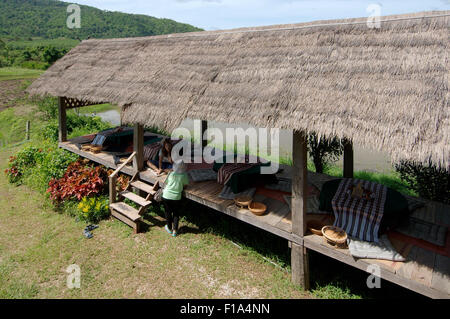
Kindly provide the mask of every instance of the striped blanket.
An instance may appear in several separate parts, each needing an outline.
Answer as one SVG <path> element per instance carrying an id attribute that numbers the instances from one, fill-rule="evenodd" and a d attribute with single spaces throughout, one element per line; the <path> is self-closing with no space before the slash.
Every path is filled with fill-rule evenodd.
<path id="1" fill-rule="evenodd" d="M 258 164 L 246 163 L 227 163 L 223 165 L 222 165 L 218 171 L 217 180 L 218 183 L 224 185 L 230 180 L 233 175 L 233 174 L 244 171 Z"/>
<path id="2" fill-rule="evenodd" d="M 144 159 L 145 161 L 150 160 L 154 160 L 158 154 L 160 149 L 162 148 L 162 146 L 160 142 L 156 142 L 158 143 L 154 143 L 147 145 L 145 145 L 143 151 Z"/>
<path id="3" fill-rule="evenodd" d="M 373 182 L 355 179 L 344 178 L 340 183 L 335 195 L 332 200 L 333 211 L 335 216 L 334 226 L 340 227 L 346 231 L 349 236 L 355 237 L 365 241 L 374 242 L 379 242 L 379 236 L 378 236 L 380 224 L 383 216 L 386 199 L 387 187 Z M 364 190 L 369 190 L 373 196 L 369 199 L 352 197 L 352 188 L 360 183 Z"/>

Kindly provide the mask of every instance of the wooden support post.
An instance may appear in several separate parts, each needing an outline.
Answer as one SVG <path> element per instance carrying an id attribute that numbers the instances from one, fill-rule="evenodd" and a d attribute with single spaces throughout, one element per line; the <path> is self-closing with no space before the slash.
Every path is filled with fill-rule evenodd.
<path id="1" fill-rule="evenodd" d="M 116 202 L 117 200 L 116 180 L 116 176 L 114 175 L 109 177 L 109 205 L 110 205 Z"/>
<path id="2" fill-rule="evenodd" d="M 30 122 L 29 119 L 26 123 L 26 140 L 30 140 Z"/>
<path id="3" fill-rule="evenodd" d="M 67 140 L 67 123 L 66 108 L 63 97 L 58 97 L 58 110 L 59 130 L 59 142 L 66 142 Z"/>
<path id="4" fill-rule="evenodd" d="M 293 282 L 302 286 L 306 290 L 310 290 L 309 271 L 309 260 L 308 255 L 307 248 L 302 245 L 299 245 L 293 242 L 291 244 L 291 258 L 292 280 Z"/>
<path id="5" fill-rule="evenodd" d="M 345 141 L 344 144 L 343 168 L 343 177 L 346 178 L 353 178 L 354 174 L 354 158 L 353 145 L 351 141 Z"/>
<path id="6" fill-rule="evenodd" d="M 201 123 L 201 139 L 202 151 L 207 145 L 208 141 L 206 139 L 202 139 L 204 138 L 204 134 L 206 131 L 208 126 L 207 121 L 202 120 Z"/>
<path id="7" fill-rule="evenodd" d="M 292 233 L 303 238 L 306 232 L 307 189 L 307 133 L 294 131 L 293 136 L 293 150 L 292 154 L 293 158 L 292 198 Z M 309 289 L 309 266 L 307 249 L 302 245 L 291 243 L 291 262 L 292 278 L 293 282 L 300 285 L 305 289 Z"/>
<path id="8" fill-rule="evenodd" d="M 293 150 L 292 154 L 293 160 L 292 195 L 292 232 L 297 235 L 303 237 L 306 231 L 306 224 L 305 222 L 306 210 L 307 178 L 307 140 L 306 135 L 302 132 L 294 132 L 293 141 Z"/>
<path id="9" fill-rule="evenodd" d="M 143 126 L 139 124 L 135 124 L 134 127 L 133 144 L 134 152 L 136 152 L 136 155 L 133 160 L 133 167 L 135 171 L 135 172 L 139 172 L 143 170 L 144 164 L 143 148 L 144 146 L 144 131 Z"/>

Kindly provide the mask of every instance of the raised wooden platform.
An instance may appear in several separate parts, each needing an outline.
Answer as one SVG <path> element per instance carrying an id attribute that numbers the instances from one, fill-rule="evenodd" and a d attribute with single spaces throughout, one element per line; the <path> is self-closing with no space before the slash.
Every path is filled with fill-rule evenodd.
<path id="1" fill-rule="evenodd" d="M 302 238 L 293 234 L 289 206 L 279 201 L 260 194 L 255 195 L 255 200 L 264 202 L 268 207 L 268 213 L 263 216 L 257 216 L 245 209 L 241 209 L 235 206 L 232 200 L 225 200 L 217 197 L 223 187 L 214 181 L 192 183 L 185 188 L 185 197 L 199 203 L 274 234 L 294 243 L 304 244 L 307 248 L 367 272 L 367 267 L 372 264 L 379 265 L 381 270 L 381 278 L 387 280 L 424 295 L 434 298 L 450 298 L 450 258 L 441 254 L 413 245 L 406 247 L 396 247 L 399 251 L 407 250 L 407 262 L 394 262 L 370 259 L 356 259 L 352 257 L 347 249 L 337 249 L 324 243 L 321 236 L 313 235 L 308 235 Z M 70 141 L 58 144 L 62 148 L 110 168 L 115 169 L 113 154 L 103 152 L 95 154 L 78 149 L 74 143 Z M 419 214 L 427 215 L 429 220 L 441 223 L 450 227 L 450 207 L 439 203 L 428 201 L 426 206 L 420 209 Z M 166 176 L 158 177 L 152 170 L 146 170 L 140 173 L 140 178 L 153 184 L 157 181 L 164 182 Z M 321 180 L 333 179 L 333 177 L 312 173 L 307 177 Z M 125 167 L 122 172 L 132 176 L 134 171 L 131 165 Z M 286 167 L 284 174 L 289 175 L 289 168 Z"/>

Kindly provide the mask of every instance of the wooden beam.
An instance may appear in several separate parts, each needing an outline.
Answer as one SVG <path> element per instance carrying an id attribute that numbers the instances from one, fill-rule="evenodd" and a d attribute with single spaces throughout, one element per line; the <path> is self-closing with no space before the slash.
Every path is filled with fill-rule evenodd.
<path id="1" fill-rule="evenodd" d="M 345 143 L 344 141 L 344 146 L 343 167 L 343 174 L 344 178 L 353 178 L 354 174 L 354 156 L 353 145 L 351 141 L 347 141 Z"/>
<path id="2" fill-rule="evenodd" d="M 133 167 L 136 172 L 142 171 L 144 167 L 144 158 L 143 154 L 144 140 L 144 131 L 143 126 L 139 124 L 135 124 L 134 126 L 133 145 L 134 151 L 136 154 L 134 158 L 133 159 Z"/>
<path id="3" fill-rule="evenodd" d="M 298 236 L 303 239 L 306 232 L 307 191 L 307 136 L 305 132 L 298 132 L 294 131 L 293 136 L 293 149 L 292 153 L 293 159 L 292 196 L 292 234 Z M 309 289 L 309 265 L 307 248 L 302 245 L 292 242 L 291 245 L 291 261 L 292 281 L 296 284 L 301 285 L 305 290 Z"/>
<path id="4" fill-rule="evenodd" d="M 59 131 L 59 137 L 58 135 L 59 142 L 66 142 L 67 140 L 67 123 L 66 106 L 64 102 L 64 98 L 62 97 L 58 97 L 58 111 Z"/>
<path id="5" fill-rule="evenodd" d="M 306 211 L 306 205 L 307 201 L 306 197 L 307 191 L 307 138 L 305 133 L 301 132 L 294 132 L 293 137 L 293 150 L 292 154 L 293 160 L 292 194 L 292 232 L 298 236 L 303 237 L 306 231 L 306 225 L 305 221 Z"/>
<path id="6" fill-rule="evenodd" d="M 206 131 L 208 126 L 207 121 L 202 120 L 201 123 L 201 141 L 202 149 L 203 149 L 207 146 L 207 142 L 209 142 L 205 139 L 204 141 L 204 134 Z"/>

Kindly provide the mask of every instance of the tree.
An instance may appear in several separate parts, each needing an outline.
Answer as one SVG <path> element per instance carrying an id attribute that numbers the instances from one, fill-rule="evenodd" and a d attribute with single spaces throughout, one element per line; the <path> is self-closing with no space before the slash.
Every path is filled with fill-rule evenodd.
<path id="1" fill-rule="evenodd" d="M 325 166 L 331 162 L 337 161 L 343 152 L 343 145 L 338 138 L 334 138 L 330 139 L 322 138 L 319 139 L 315 133 L 311 133 L 308 138 L 308 151 L 312 158 L 317 172 L 319 173 L 323 173 Z"/>
<path id="2" fill-rule="evenodd" d="M 428 165 L 419 164 L 409 161 L 402 161 L 394 165 L 397 172 L 399 172 L 401 179 L 407 183 L 409 189 L 410 189 L 417 193 L 420 197 L 445 203 L 450 205 L 450 173 L 445 168 L 434 165 L 429 161 Z"/>
<path id="3" fill-rule="evenodd" d="M 50 64 L 54 63 L 56 61 L 63 56 L 64 56 L 67 51 L 64 49 L 58 49 L 54 47 L 48 47 L 44 50 L 43 55 L 43 57 L 44 61 Z"/>

